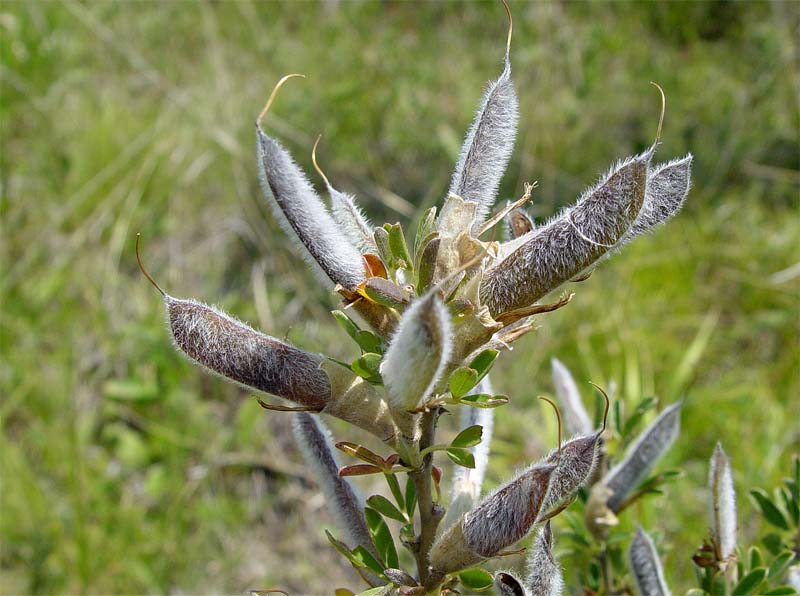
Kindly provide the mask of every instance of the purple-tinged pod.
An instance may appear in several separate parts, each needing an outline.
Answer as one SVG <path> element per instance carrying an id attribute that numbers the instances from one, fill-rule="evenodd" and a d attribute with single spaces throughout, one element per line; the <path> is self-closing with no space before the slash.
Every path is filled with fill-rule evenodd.
<path id="1" fill-rule="evenodd" d="M 650 426 L 645 429 L 628 449 L 623 459 L 609 471 L 603 479 L 603 485 L 611 492 L 607 503 L 608 508 L 615 513 L 619 511 L 629 493 L 640 483 L 662 455 L 667 451 L 679 434 L 682 401 L 678 401 L 663 410 Z"/>
<path id="2" fill-rule="evenodd" d="M 328 376 L 320 367 L 323 356 L 306 352 L 257 331 L 219 310 L 193 300 L 177 299 L 164 294 L 169 326 L 176 346 L 191 360 L 210 371 L 244 386 L 281 397 L 311 408 L 322 410 L 330 398 L 331 388 Z"/>
<path id="3" fill-rule="evenodd" d="M 437 573 L 448 573 L 468 567 L 495 555 L 520 540 L 530 531 L 540 514 L 551 475 L 556 466 L 537 464 L 527 469 L 511 481 L 486 497 L 473 509 L 439 536 L 432 547 L 430 558 L 431 566 Z"/>
<path id="4" fill-rule="evenodd" d="M 631 227 L 617 243 L 617 247 L 621 247 L 637 237 L 650 231 L 654 228 L 665 223 L 680 211 L 688 195 L 691 183 L 691 168 L 693 156 L 689 154 L 682 158 L 659 164 L 649 169 L 648 173 L 647 186 L 644 202 L 638 216 Z"/>
<path id="5" fill-rule="evenodd" d="M 408 436 L 413 435 L 413 429 L 403 422 L 403 414 L 420 406 L 436 387 L 448 364 L 452 349 L 452 328 L 449 312 L 434 291 L 412 303 L 403 314 L 381 364 L 380 372 L 383 379 L 390 408 L 398 414 L 397 424 Z"/>
<path id="6" fill-rule="evenodd" d="M 525 589 L 523 582 L 516 577 L 513 573 L 506 571 L 497 571 L 494 576 L 493 586 L 498 596 L 530 596 L 529 592 Z"/>
<path id="7" fill-rule="evenodd" d="M 576 383 L 568 368 L 557 358 L 551 359 L 552 376 L 553 382 L 565 421 L 565 425 L 569 433 L 589 434 L 592 430 L 592 424 L 584 405 Z"/>
<path id="8" fill-rule="evenodd" d="M 600 439 L 602 431 L 573 438 L 562 445 L 560 449 L 554 450 L 541 461 L 546 464 L 554 465 L 555 469 L 551 475 L 547 494 L 542 505 L 540 519 L 545 519 L 559 512 L 561 508 L 569 503 L 580 487 L 584 485 L 591 476 L 598 462 Z"/>
<path id="9" fill-rule="evenodd" d="M 518 100 L 511 77 L 510 48 L 513 25 L 510 11 L 506 5 L 509 21 L 509 29 L 503 70 L 499 78 L 488 85 L 474 119 L 467 133 L 452 177 L 448 195 L 455 195 L 477 204 L 474 226 L 478 226 L 483 222 L 495 201 L 500 182 L 512 153 L 518 122 Z"/>
<path id="10" fill-rule="evenodd" d="M 670 592 L 666 584 L 663 573 L 662 566 L 655 547 L 651 538 L 642 528 L 637 528 L 636 534 L 629 548 L 629 559 L 639 596 L 669 596 Z"/>
<path id="11" fill-rule="evenodd" d="M 361 254 L 340 229 L 313 188 L 306 176 L 287 151 L 278 141 L 265 134 L 258 120 L 256 126 L 258 171 L 262 189 L 275 216 L 290 238 L 297 239 L 307 260 L 314 268 L 318 266 L 330 281 L 352 291 L 366 278 L 365 270 Z M 283 78 L 278 84 L 260 117 L 268 110 L 277 90 L 287 77 Z"/>
<path id="12" fill-rule="evenodd" d="M 528 574 L 525 583 L 529 596 L 560 596 L 563 591 L 564 584 L 560 566 L 554 557 L 552 550 L 553 538 L 549 520 L 541 528 L 538 532 L 528 555 Z"/>
<path id="13" fill-rule="evenodd" d="M 478 408 L 461 406 L 460 426 L 462 430 L 475 425 L 482 426 L 482 438 L 479 444 L 471 448 L 475 462 L 475 468 L 467 468 L 459 465 L 453 470 L 449 505 L 442 523 L 442 528 L 446 528 L 453 524 L 465 513 L 473 508 L 480 496 L 489 458 L 489 449 L 493 431 L 494 409 L 490 408 Z M 474 393 L 494 395 L 488 375 L 474 388 Z"/>
<path id="14" fill-rule="evenodd" d="M 730 462 L 720 443 L 716 444 L 710 463 L 709 481 L 710 497 L 710 526 L 711 534 L 716 551 L 716 555 L 719 561 L 727 561 L 733 553 L 736 546 L 736 534 L 737 528 L 735 494 Z"/>
<path id="15" fill-rule="evenodd" d="M 325 496 L 326 503 L 339 527 L 345 534 L 345 543 L 352 549 L 360 544 L 378 558 L 378 554 L 370 536 L 364 515 L 364 503 L 347 479 L 338 475 L 339 463 L 334 453 L 330 432 L 320 420 L 318 416 L 302 412 L 294 413 L 292 426 L 295 439 L 306 463 L 313 471 Z"/>
<path id="16" fill-rule="evenodd" d="M 652 151 L 624 161 L 615 167 L 595 186 L 585 192 L 575 206 L 565 210 L 547 224 L 522 237 L 512 241 L 517 248 L 485 273 L 480 290 L 481 299 L 495 318 L 505 312 L 529 306 L 574 277 L 594 263 L 615 246 L 635 221 L 644 200 L 648 165 Z"/>

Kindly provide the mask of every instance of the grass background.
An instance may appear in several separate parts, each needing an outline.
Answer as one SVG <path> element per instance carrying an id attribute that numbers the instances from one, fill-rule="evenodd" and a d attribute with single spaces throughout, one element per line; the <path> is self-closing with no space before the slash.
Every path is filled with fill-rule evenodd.
<path id="1" fill-rule="evenodd" d="M 352 347 L 327 314 L 336 301 L 307 274 L 262 204 L 255 171 L 253 120 L 279 75 L 304 72 L 283 89 L 267 123 L 309 171 L 312 139 L 323 132 L 319 160 L 338 187 L 354 191 L 374 221 L 413 221 L 418 209 L 441 201 L 464 132 L 486 81 L 498 74 L 507 27 L 500 3 L 4 2 L 0 6 L 2 164 L 2 281 L 0 593 L 239 593 L 250 588 L 282 587 L 293 593 L 330 593 L 335 585 L 357 585 L 321 533 L 331 524 L 315 484 L 300 464 L 283 415 L 263 412 L 247 393 L 198 371 L 172 351 L 157 294 L 136 271 L 132 239 L 141 230 L 148 269 L 171 293 L 213 302 L 270 333 L 311 349 L 352 357 Z M 738 490 L 773 485 L 788 469 L 790 454 L 798 452 L 798 259 L 798 3 L 776 1 L 731 3 L 512 3 L 515 25 L 512 59 L 521 106 L 520 135 L 500 196 L 520 196 L 523 181 L 537 179 L 534 208 L 541 218 L 571 200 L 615 160 L 647 147 L 655 134 L 660 100 L 648 81 L 660 81 L 669 98 L 660 159 L 695 153 L 694 184 L 687 207 L 671 225 L 629 247 L 580 286 L 570 307 L 541 318 L 540 328 L 497 365 L 494 384 L 513 399 L 498 415 L 489 480 L 493 485 L 555 443 L 553 421 L 534 396 L 552 391 L 548 361 L 557 354 L 580 379 L 618 386 L 617 396 L 629 404 L 656 394 L 666 403 L 686 394 L 682 435 L 665 462 L 687 472 L 665 495 L 634 512 L 656 534 L 674 590 L 690 586 L 689 556 L 706 534 L 704 483 L 712 445 L 720 439 L 732 458 Z M 752 505 L 740 495 L 740 534 L 750 541 L 760 530 Z"/>

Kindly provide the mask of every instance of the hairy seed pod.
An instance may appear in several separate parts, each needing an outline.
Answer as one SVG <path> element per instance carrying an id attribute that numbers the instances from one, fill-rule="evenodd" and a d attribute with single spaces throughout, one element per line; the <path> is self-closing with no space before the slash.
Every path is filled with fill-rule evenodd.
<path id="1" fill-rule="evenodd" d="M 170 329 L 176 346 L 193 361 L 211 371 L 247 387 L 285 398 L 303 405 L 321 410 L 329 400 L 331 388 L 327 375 L 319 367 L 323 359 L 321 355 L 308 353 L 257 331 L 217 309 L 195 301 L 179 299 L 164 295 Z"/>
<path id="2" fill-rule="evenodd" d="M 551 475 L 548 491 L 543 504 L 540 518 L 544 518 L 557 512 L 561 506 L 569 502 L 581 486 L 585 484 L 594 471 L 598 460 L 601 431 L 587 435 L 575 437 L 564 444 L 559 449 L 554 450 L 543 459 L 543 463 L 554 465 L 555 469 Z"/>
<path id="3" fill-rule="evenodd" d="M 636 440 L 628 449 L 622 461 L 612 468 L 602 482 L 612 492 L 606 505 L 616 514 L 630 492 L 634 489 L 671 445 L 678 436 L 680 428 L 680 417 L 682 401 L 678 401 L 662 411 L 652 424 L 642 432 Z"/>
<path id="4" fill-rule="evenodd" d="M 498 188 L 512 152 L 517 128 L 518 116 L 518 102 L 511 76 L 511 66 L 507 55 L 504 68 L 499 78 L 487 87 L 480 106 L 465 138 L 448 193 L 460 196 L 465 200 L 477 203 L 475 224 L 479 225 L 485 218 L 494 203 Z"/>
<path id="5" fill-rule="evenodd" d="M 391 339 L 380 369 L 387 392 L 387 399 L 391 407 L 399 411 L 413 410 L 422 403 L 434 389 L 448 364 L 451 352 L 452 334 L 449 312 L 435 293 L 432 292 L 412 303 L 403 314 L 395 334 Z"/>
<path id="6" fill-rule="evenodd" d="M 736 545 L 736 532 L 737 526 L 736 515 L 735 492 L 729 459 L 722 448 L 721 444 L 717 443 L 710 461 L 709 484 L 711 498 L 710 517 L 710 529 L 716 551 L 716 555 L 719 561 L 727 561 L 733 553 Z"/>
<path id="7" fill-rule="evenodd" d="M 496 555 L 503 549 L 512 545 L 524 537 L 531 529 L 539 515 L 554 466 L 537 464 L 529 468 L 482 500 L 480 504 L 463 516 L 461 520 L 444 531 L 434 544 L 431 551 L 431 564 L 434 569 L 446 573 L 459 570 Z"/>
<path id="8" fill-rule="evenodd" d="M 561 596 L 564 585 L 560 566 L 553 556 L 552 547 L 552 532 L 549 520 L 547 521 L 538 532 L 528 555 L 528 573 L 526 581 L 529 596 Z"/>
<path id="9" fill-rule="evenodd" d="M 568 368 L 557 358 L 552 358 L 551 363 L 553 383 L 564 415 L 566 428 L 571 433 L 589 434 L 592 429 L 592 424 L 582 400 L 576 383 Z"/>
<path id="10" fill-rule="evenodd" d="M 351 549 L 361 545 L 377 558 L 378 554 L 371 539 L 364 515 L 364 506 L 362 500 L 347 479 L 338 475 L 339 464 L 335 456 L 330 433 L 318 416 L 298 411 L 293 416 L 292 426 L 295 440 L 303 455 L 305 462 L 313 471 L 324 493 L 326 502 L 340 528 L 346 535 L 345 541 Z"/>
<path id="11" fill-rule="evenodd" d="M 636 219 L 645 196 L 647 165 L 652 153 L 648 153 L 628 159 L 616 166 L 594 187 L 585 192 L 574 207 L 567 209 L 547 224 L 512 242 L 517 243 L 523 241 L 520 246 L 486 272 L 481 287 L 481 298 L 495 318 L 505 312 L 529 306 L 591 265 L 615 245 Z"/>
<path id="12" fill-rule="evenodd" d="M 665 581 L 661 564 L 651 537 L 639 527 L 629 549 L 629 558 L 638 592 L 642 596 L 669 596 L 670 592 Z"/>
<path id="13" fill-rule="evenodd" d="M 450 497 L 450 503 L 442 523 L 442 528 L 446 528 L 456 522 L 465 513 L 473 508 L 479 498 L 489 460 L 489 449 L 493 431 L 494 409 L 462 406 L 460 424 L 462 430 L 475 425 L 480 425 L 482 429 L 482 438 L 479 444 L 471 448 L 475 462 L 475 468 L 469 468 L 458 466 L 453 470 Z M 475 388 L 474 393 L 493 395 L 493 391 L 487 375 Z"/>
<path id="14" fill-rule="evenodd" d="M 641 235 L 666 222 L 679 212 L 685 201 L 690 188 L 692 155 L 689 154 L 683 158 L 656 165 L 648 171 L 647 187 L 644 202 L 637 218 L 631 227 L 616 245 L 620 247 Z"/>
<path id="15" fill-rule="evenodd" d="M 494 574 L 493 586 L 497 595 L 500 596 L 530 596 L 522 582 L 510 572 L 506 571 L 500 571 Z"/>
<path id="16" fill-rule="evenodd" d="M 334 220 L 302 171 L 284 147 L 277 141 L 264 133 L 261 126 L 256 124 L 259 175 L 262 189 L 275 216 L 290 238 L 296 238 L 308 256 L 307 260 L 314 266 L 319 266 L 327 278 L 349 290 L 354 290 L 366 277 L 362 258 L 358 248 L 351 244 Z"/>

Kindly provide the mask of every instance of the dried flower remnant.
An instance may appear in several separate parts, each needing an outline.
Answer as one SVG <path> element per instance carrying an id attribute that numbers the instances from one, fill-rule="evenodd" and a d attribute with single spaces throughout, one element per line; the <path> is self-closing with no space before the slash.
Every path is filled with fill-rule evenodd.
<path id="1" fill-rule="evenodd" d="M 629 559 L 639 596 L 669 596 L 670 592 L 666 584 L 661 563 L 651 537 L 639 527 L 629 549 Z"/>

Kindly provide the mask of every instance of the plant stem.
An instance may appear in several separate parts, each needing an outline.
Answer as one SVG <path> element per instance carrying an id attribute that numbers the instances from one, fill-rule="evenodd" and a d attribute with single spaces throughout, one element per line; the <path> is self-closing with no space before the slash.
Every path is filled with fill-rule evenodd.
<path id="1" fill-rule="evenodd" d="M 425 585 L 429 577 L 429 553 L 435 537 L 437 527 L 444 514 L 443 508 L 433 503 L 431 480 L 431 473 L 433 458 L 433 453 L 428 453 L 423 459 L 421 468 L 409 473 L 415 484 L 420 518 L 420 533 L 418 539 L 418 549 L 415 554 L 420 584 Z M 439 414 L 439 408 L 423 413 L 421 421 L 421 435 L 418 447 L 422 450 L 432 445 L 434 441 L 436 424 Z"/>

